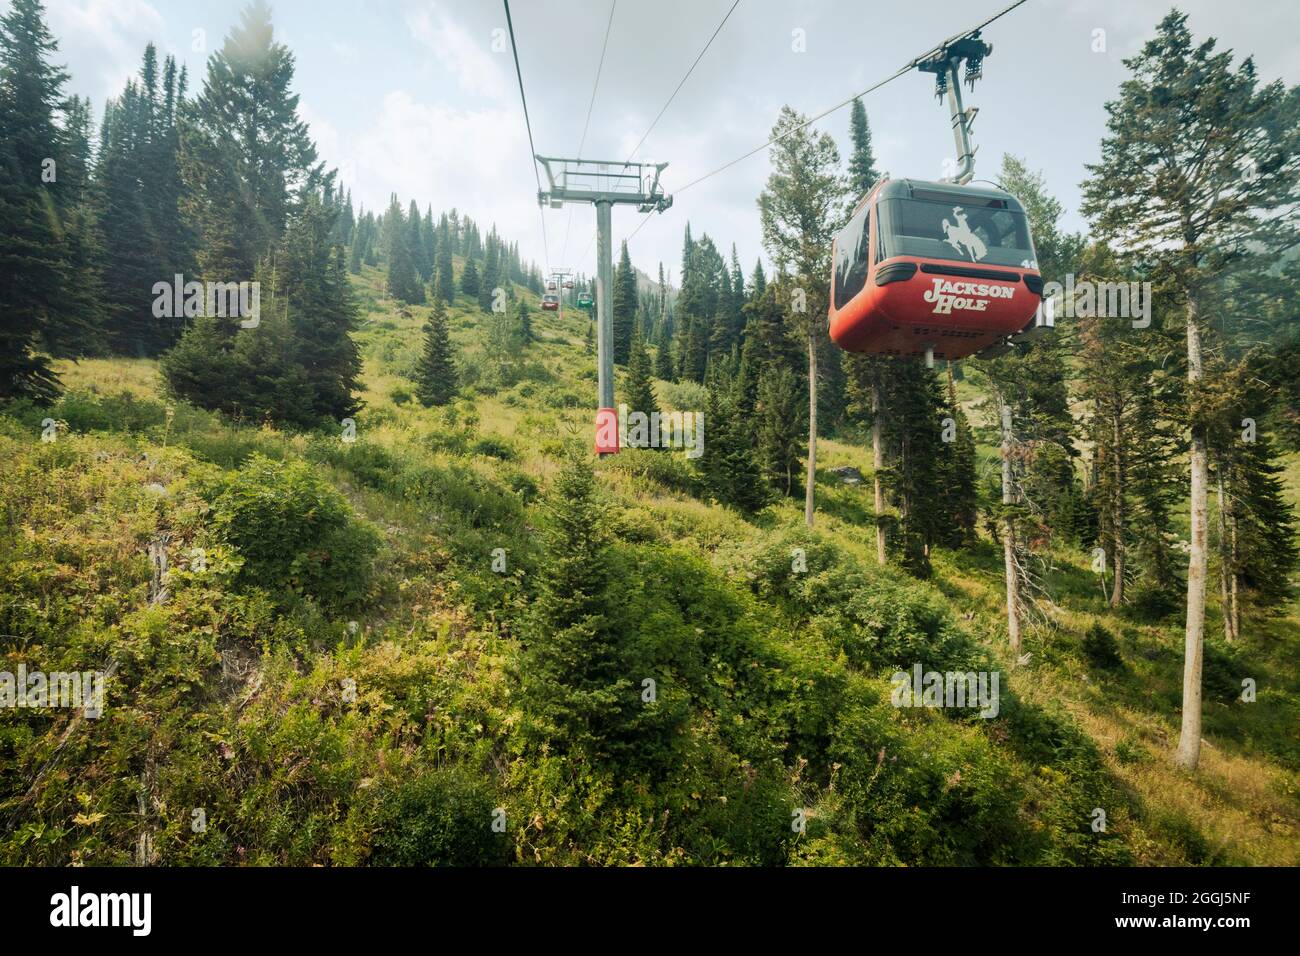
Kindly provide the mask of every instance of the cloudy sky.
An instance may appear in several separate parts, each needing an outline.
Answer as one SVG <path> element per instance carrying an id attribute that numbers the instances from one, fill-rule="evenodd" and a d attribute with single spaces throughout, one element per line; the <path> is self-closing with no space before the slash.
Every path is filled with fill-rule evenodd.
<path id="1" fill-rule="evenodd" d="M 382 207 L 391 191 L 439 210 L 455 206 L 519 241 L 527 259 L 594 272 L 594 211 L 584 206 L 547 211 L 545 248 L 513 62 L 499 41 L 505 21 L 501 0 L 272 0 L 277 34 L 297 55 L 296 87 L 324 159 L 339 167 L 357 202 Z M 985 19 L 1010 0 L 743 0 L 640 151 L 640 158 L 670 162 L 663 181 L 670 192 L 765 142 L 783 103 L 812 116 L 862 90 L 945 37 Z M 1067 205 L 1072 229 L 1083 225 L 1076 211 L 1085 163 L 1097 160 L 1105 106 L 1126 74 L 1121 61 L 1140 47 L 1171 4 L 1154 0 L 1031 0 L 984 32 L 994 51 L 968 104 L 978 106 L 976 178 L 993 176 L 1004 151 L 1023 157 Z M 602 159 L 627 158 L 734 0 L 616 0 L 604 66 L 592 104 L 592 92 L 611 6 L 608 0 L 515 0 L 512 9 L 537 150 L 544 155 L 575 155 L 593 104 L 583 154 Z M 195 89 L 209 53 L 237 20 L 243 0 L 46 0 L 50 23 L 72 76 L 72 91 L 92 97 L 98 107 L 122 90 L 148 40 L 188 64 Z M 646 224 L 631 243 L 634 263 L 653 275 L 660 260 L 676 274 L 685 222 L 724 245 L 736 243 L 747 273 L 762 252 L 755 199 L 770 169 L 761 152 L 685 192 L 670 211 Z M 895 176 L 937 179 L 953 148 L 946 110 L 932 97 L 932 77 L 911 73 L 865 98 L 880 168 Z M 1293 0 L 1180 0 L 1197 39 L 1211 35 L 1240 55 L 1254 55 L 1262 79 L 1300 83 L 1300 6 Z M 848 111 L 844 108 L 819 123 L 846 151 Z M 614 215 L 615 243 L 641 224 L 633 207 L 621 207 Z"/>

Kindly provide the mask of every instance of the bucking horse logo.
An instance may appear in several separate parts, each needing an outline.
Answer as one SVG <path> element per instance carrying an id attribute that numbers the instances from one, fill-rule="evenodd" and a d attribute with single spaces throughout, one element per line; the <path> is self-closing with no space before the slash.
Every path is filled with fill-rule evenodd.
<path id="1" fill-rule="evenodd" d="M 972 261 L 978 261 L 983 259 L 987 253 L 987 248 L 984 242 L 971 230 L 962 207 L 954 207 L 953 211 L 956 221 L 955 225 L 945 218 L 942 224 L 947 243 L 958 252 L 969 256 Z"/>

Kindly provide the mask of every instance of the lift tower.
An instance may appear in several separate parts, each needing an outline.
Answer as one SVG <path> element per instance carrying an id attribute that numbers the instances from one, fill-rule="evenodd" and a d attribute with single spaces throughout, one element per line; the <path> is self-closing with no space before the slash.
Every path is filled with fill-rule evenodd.
<path id="1" fill-rule="evenodd" d="M 672 206 L 672 198 L 664 194 L 658 179 L 668 163 L 653 163 L 567 159 L 536 155 L 536 159 L 545 171 L 549 188 L 538 193 L 539 204 L 561 209 L 564 202 L 586 202 L 595 206 L 597 223 L 597 273 L 596 278 L 598 381 L 597 451 L 602 455 L 618 451 L 616 436 L 613 445 L 601 441 L 602 425 L 613 418 L 617 437 L 617 414 L 614 401 L 614 374 L 612 328 L 612 207 L 616 204 L 636 205 L 641 213 L 662 212 Z"/>

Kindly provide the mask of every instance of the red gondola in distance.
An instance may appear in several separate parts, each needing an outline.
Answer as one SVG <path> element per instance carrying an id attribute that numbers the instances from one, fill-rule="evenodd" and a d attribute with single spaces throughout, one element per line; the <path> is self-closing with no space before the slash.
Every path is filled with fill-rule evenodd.
<path id="1" fill-rule="evenodd" d="M 883 180 L 868 194 L 835 241 L 829 322 L 832 341 L 847 351 L 882 356 L 923 356 L 931 349 L 935 357 L 952 360 L 970 356 L 1023 330 L 1034 321 L 1041 299 L 1043 285 L 1024 209 L 1015 197 L 997 188 L 906 180 Z"/>

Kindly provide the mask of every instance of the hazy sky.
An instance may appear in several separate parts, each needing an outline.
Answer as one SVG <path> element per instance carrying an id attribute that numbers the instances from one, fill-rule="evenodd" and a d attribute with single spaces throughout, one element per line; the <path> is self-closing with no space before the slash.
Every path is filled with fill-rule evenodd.
<path id="1" fill-rule="evenodd" d="M 545 261 L 532 167 L 511 57 L 493 50 L 494 31 L 506 26 L 501 0 L 281 0 L 272 4 L 278 38 L 297 54 L 296 89 L 324 159 L 339 167 L 357 202 L 383 207 L 390 191 L 438 210 L 454 205 L 520 242 L 525 257 Z M 804 0 L 743 0 L 640 152 L 642 157 L 670 163 L 663 180 L 669 192 L 764 142 L 783 103 L 812 116 L 869 86 L 943 38 L 987 18 L 1011 0 Z M 1085 163 L 1097 160 L 1107 101 L 1127 72 L 1120 61 L 1140 48 L 1171 4 L 1154 0 L 1031 0 L 984 32 L 994 51 L 968 104 L 978 106 L 976 178 L 993 177 L 1004 151 L 1024 158 L 1068 206 L 1068 227 L 1082 227 L 1077 208 Z M 626 159 L 716 27 L 733 0 L 618 0 L 584 154 L 601 159 Z M 46 0 L 51 26 L 72 76 L 72 90 L 102 102 L 119 93 L 149 39 L 190 66 L 192 92 L 201 84 L 206 57 L 236 21 L 244 0 Z M 512 10 L 537 151 L 570 156 L 578 150 L 610 9 L 608 0 L 515 0 Z M 685 222 L 725 247 L 735 241 L 747 274 L 761 249 L 756 199 L 770 168 L 764 152 L 683 193 L 669 212 L 647 224 L 632 242 L 633 261 L 651 275 L 661 259 L 676 277 Z M 932 96 L 932 78 L 913 72 L 865 98 L 879 166 L 894 176 L 937 179 L 953 149 L 947 112 Z M 1262 79 L 1300 83 L 1300 5 L 1294 0 L 1181 0 L 1196 39 L 1212 35 L 1240 56 L 1254 55 Z M 550 264 L 594 272 L 594 210 L 581 206 L 545 212 Z M 629 206 L 614 214 L 615 247 L 643 218 Z M 848 109 L 820 122 L 847 153 Z M 1094 52 L 1098 30 L 1104 30 L 1105 52 Z M 802 31 L 804 52 L 795 51 L 795 30 Z"/>

